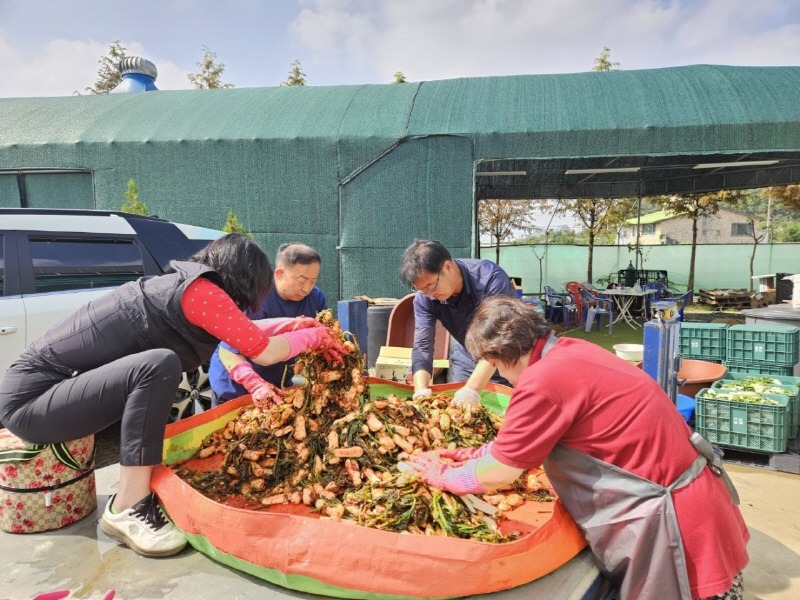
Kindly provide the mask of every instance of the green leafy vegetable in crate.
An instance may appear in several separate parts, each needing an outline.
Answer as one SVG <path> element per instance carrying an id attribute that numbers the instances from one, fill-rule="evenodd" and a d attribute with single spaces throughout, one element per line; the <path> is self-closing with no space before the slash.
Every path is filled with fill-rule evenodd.
<path id="1" fill-rule="evenodd" d="M 752 404 L 759 404 L 776 406 L 781 404 L 774 400 L 767 398 L 756 392 L 743 390 L 739 391 L 722 392 L 712 389 L 708 389 L 703 392 L 702 398 L 722 400 Z"/>
<path id="2" fill-rule="evenodd" d="M 732 389 L 757 392 L 758 393 L 764 393 L 788 395 L 793 395 L 792 391 L 782 386 L 780 381 L 769 377 L 749 377 L 741 380 L 724 380 L 719 383 L 719 389 Z"/>

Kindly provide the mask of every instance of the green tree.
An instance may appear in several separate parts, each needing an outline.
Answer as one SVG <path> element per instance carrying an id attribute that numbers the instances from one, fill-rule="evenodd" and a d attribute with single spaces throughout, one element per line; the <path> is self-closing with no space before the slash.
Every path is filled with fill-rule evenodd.
<path id="1" fill-rule="evenodd" d="M 108 55 L 103 57 L 98 61 L 100 65 L 97 80 L 94 87 L 86 87 L 85 91 L 91 94 L 107 94 L 120 84 L 122 78 L 119 69 L 119 63 L 126 55 L 127 50 L 121 44 L 121 40 L 116 40 L 110 45 Z M 75 94 L 80 94 L 76 90 Z"/>
<path id="2" fill-rule="evenodd" d="M 618 69 L 621 63 L 610 61 L 610 49 L 607 47 L 603 47 L 603 49 L 598 57 L 594 59 L 594 63 L 592 69 L 594 71 L 604 72 Z"/>
<path id="3" fill-rule="evenodd" d="M 557 214 L 574 215 L 580 219 L 584 229 L 581 235 L 585 237 L 588 248 L 587 281 L 593 282 L 593 256 L 594 246 L 598 240 L 608 241 L 609 232 L 613 232 L 613 238 L 616 239 L 616 233 L 624 223 L 631 215 L 636 205 L 635 199 L 629 198 L 577 198 L 579 199 L 561 200 L 554 210 Z"/>
<path id="4" fill-rule="evenodd" d="M 204 57 L 196 63 L 200 70 L 198 73 L 188 73 L 187 76 L 189 80 L 196 89 L 226 89 L 235 87 L 235 85 L 230 83 L 222 83 L 222 75 L 225 69 L 224 63 L 217 63 L 217 54 L 204 45 L 203 47 Z"/>
<path id="5" fill-rule="evenodd" d="M 782 242 L 796 243 L 800 242 L 800 222 L 794 221 L 785 224 L 776 230 L 775 241 Z"/>
<path id="6" fill-rule="evenodd" d="M 222 231 L 229 233 L 238 233 L 247 235 L 251 235 L 244 227 L 240 222 L 237 217 L 232 210 L 229 210 L 227 217 L 226 222 L 222 228 Z"/>
<path id="7" fill-rule="evenodd" d="M 533 231 L 535 227 L 534 215 L 532 211 L 536 204 L 534 200 L 489 199 L 478 202 L 478 224 L 480 233 L 490 236 L 495 247 L 496 255 L 495 262 L 499 265 L 500 255 L 500 243 L 510 238 L 512 234 L 516 232 L 525 234 Z"/>
<path id="8" fill-rule="evenodd" d="M 402 71 L 396 71 L 393 76 L 393 80 L 392 83 L 407 83 L 408 81 L 406 77 Z"/>
<path id="9" fill-rule="evenodd" d="M 283 87 L 290 87 L 307 86 L 307 81 L 306 75 L 302 70 L 300 60 L 296 59 L 291 63 L 289 76 L 287 78 L 281 85 Z"/>
<path id="10" fill-rule="evenodd" d="M 787 185 L 789 186 L 784 186 L 765 188 L 762 192 L 764 195 L 778 200 L 783 206 L 793 211 L 800 211 L 800 185 Z"/>
<path id="11" fill-rule="evenodd" d="M 694 277 L 698 226 L 698 222 L 703 218 L 717 214 L 722 203 L 733 206 L 741 196 L 740 192 L 723 191 L 705 194 L 701 193 L 659 197 L 658 201 L 662 209 L 671 213 L 676 216 L 682 216 L 692 221 L 692 236 L 690 258 L 689 273 L 686 291 L 694 289 Z"/>
<path id="12" fill-rule="evenodd" d="M 146 204 L 139 199 L 139 193 L 136 185 L 134 179 L 128 179 L 127 188 L 124 194 L 125 202 L 121 205 L 121 210 L 128 213 L 148 216 L 150 212 Z"/>

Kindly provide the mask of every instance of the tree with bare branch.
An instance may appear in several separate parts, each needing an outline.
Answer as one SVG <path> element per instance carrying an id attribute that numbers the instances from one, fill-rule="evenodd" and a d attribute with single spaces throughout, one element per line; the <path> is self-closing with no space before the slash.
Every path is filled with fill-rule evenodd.
<path id="1" fill-rule="evenodd" d="M 503 199 L 489 199 L 478 202 L 478 224 L 480 233 L 490 235 L 496 252 L 495 263 L 500 264 L 500 243 L 511 238 L 512 234 L 528 234 L 534 231 L 535 225 L 533 210 L 536 205 L 536 201 L 528 199 L 519 200 Z"/>

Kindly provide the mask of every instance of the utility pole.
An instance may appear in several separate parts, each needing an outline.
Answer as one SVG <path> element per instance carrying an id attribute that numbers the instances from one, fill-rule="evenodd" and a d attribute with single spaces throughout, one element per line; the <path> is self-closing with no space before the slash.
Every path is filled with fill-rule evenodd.
<path id="1" fill-rule="evenodd" d="M 772 199 L 770 194 L 767 194 L 767 199 L 768 203 L 767 207 L 766 224 L 766 230 L 764 242 L 766 243 L 770 243 L 771 223 L 771 205 Z"/>

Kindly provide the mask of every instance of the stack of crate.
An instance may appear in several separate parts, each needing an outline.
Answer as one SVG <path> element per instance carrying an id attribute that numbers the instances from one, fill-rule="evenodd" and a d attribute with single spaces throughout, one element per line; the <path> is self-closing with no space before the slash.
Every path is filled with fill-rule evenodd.
<path id="1" fill-rule="evenodd" d="M 728 325 L 724 323 L 706 323 L 682 322 L 680 328 L 680 353 L 682 357 L 692 359 L 703 360 L 718 363 L 722 363 L 726 358 L 726 346 Z"/>
<path id="2" fill-rule="evenodd" d="M 735 325 L 727 328 L 726 337 L 725 359 L 723 361 L 729 371 L 766 374 L 782 376 L 793 376 L 794 368 L 800 358 L 799 354 L 800 344 L 800 328 L 787 326 Z"/>
<path id="3" fill-rule="evenodd" d="M 800 328 L 783 326 L 736 325 L 725 328 L 725 344 L 722 363 L 728 367 L 725 379 L 712 385 L 712 390 L 720 392 L 729 387 L 729 380 L 741 380 L 766 377 L 773 391 L 781 387 L 781 394 L 760 394 L 769 400 L 766 404 L 737 401 L 714 395 L 710 390 L 702 390 L 697 394 L 696 425 L 698 431 L 712 442 L 723 446 L 773 454 L 782 453 L 786 450 L 788 441 L 797 436 L 800 425 L 800 378 L 791 376 L 799 358 Z M 705 361 L 713 358 L 707 355 Z"/>
<path id="4" fill-rule="evenodd" d="M 788 396 L 765 393 L 751 394 L 761 399 L 757 402 L 751 399 L 744 401 L 735 397 L 745 393 L 734 390 L 723 389 L 730 380 L 721 380 L 713 384 L 711 388 L 700 390 L 696 396 L 696 430 L 711 442 L 721 446 L 738 448 L 765 453 L 781 453 L 786 450 L 792 424 L 793 413 L 792 408 L 793 400 Z M 796 393 L 798 388 L 791 388 Z"/>

